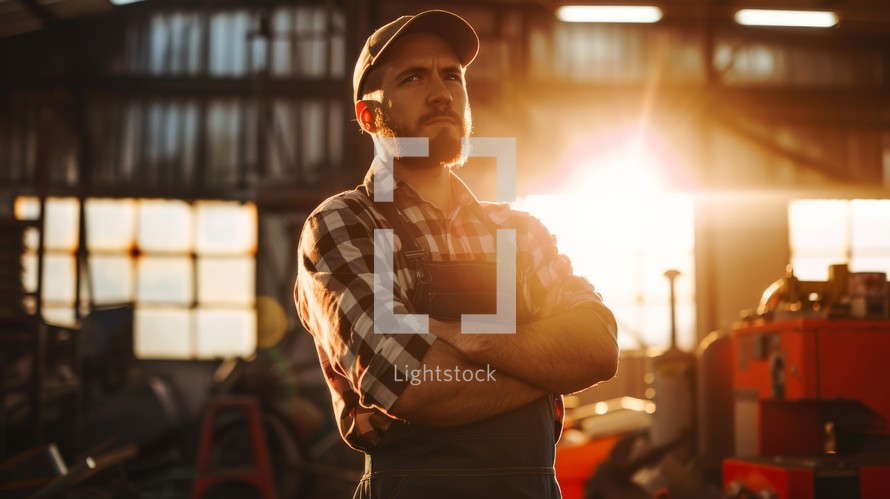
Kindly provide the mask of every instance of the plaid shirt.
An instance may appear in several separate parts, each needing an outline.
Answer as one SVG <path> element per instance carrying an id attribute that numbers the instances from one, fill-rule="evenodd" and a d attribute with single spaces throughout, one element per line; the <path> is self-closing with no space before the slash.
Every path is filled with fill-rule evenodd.
<path id="1" fill-rule="evenodd" d="M 373 449 L 395 420 L 383 412 L 390 410 L 408 384 L 405 372 L 420 368 L 423 357 L 437 338 L 431 334 L 375 334 L 373 324 L 374 308 L 374 229 L 391 229 L 390 225 L 373 205 L 373 171 L 380 166 L 375 160 L 364 181 L 370 199 L 361 187 L 330 197 L 310 214 L 303 227 L 298 250 L 299 265 L 294 299 L 304 327 L 313 335 L 321 365 L 331 392 L 340 432 L 346 442 L 354 448 L 367 451 Z M 558 253 L 555 240 L 540 221 L 503 203 L 479 202 L 457 176 L 452 174 L 453 209 L 449 216 L 424 199 L 406 183 L 397 179 L 393 199 L 413 233 L 423 235 L 416 240 L 419 247 L 427 250 L 432 261 L 496 261 L 496 236 L 473 213 L 469 206 L 477 203 L 497 228 L 516 230 L 517 260 L 517 309 L 534 316 L 550 286 L 563 284 L 557 303 L 557 310 L 601 302 L 601 298 L 585 278 L 573 275 L 569 259 Z M 415 287 L 415 276 L 401 252 L 402 243 L 394 233 L 395 254 L 393 286 L 394 314 L 414 313 L 409 298 Z"/>

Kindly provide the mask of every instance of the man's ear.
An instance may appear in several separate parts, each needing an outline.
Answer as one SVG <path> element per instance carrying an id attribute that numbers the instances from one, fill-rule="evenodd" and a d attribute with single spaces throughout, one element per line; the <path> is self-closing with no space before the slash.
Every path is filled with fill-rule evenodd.
<path id="1" fill-rule="evenodd" d="M 376 129 L 375 125 L 374 114 L 371 109 L 365 101 L 360 100 L 355 103 L 355 113 L 357 121 L 363 130 L 369 133 L 375 133 Z"/>

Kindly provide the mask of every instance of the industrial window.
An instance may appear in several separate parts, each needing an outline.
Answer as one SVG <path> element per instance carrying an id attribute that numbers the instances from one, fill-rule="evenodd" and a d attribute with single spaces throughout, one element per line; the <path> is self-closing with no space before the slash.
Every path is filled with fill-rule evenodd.
<path id="1" fill-rule="evenodd" d="M 257 238 L 256 208 L 251 203 L 133 199 L 93 199 L 85 201 L 88 271 L 81 280 L 81 311 L 88 311 L 90 302 L 96 305 L 135 303 L 134 348 L 137 357 L 190 359 L 248 355 L 254 351 L 256 334 L 255 293 L 255 258 Z M 46 203 L 44 268 L 42 292 L 44 320 L 70 325 L 75 322 L 76 249 L 79 241 L 79 212 L 77 200 L 72 198 L 49 198 Z M 35 291 L 37 287 L 37 251 L 40 235 L 35 228 L 26 236 L 25 273 L 25 290 Z M 35 219 L 40 215 L 37 198 L 18 198 L 15 215 L 21 219 Z"/>
<path id="2" fill-rule="evenodd" d="M 132 74 L 148 74 L 156 76 L 192 76 L 206 74 L 217 77 L 240 77 L 268 71 L 273 77 L 342 78 L 346 73 L 346 17 L 340 9 L 321 6 L 301 5 L 276 7 L 272 9 L 221 9 L 208 14 L 202 11 L 178 10 L 155 12 L 128 30 L 124 46 L 123 62 L 112 69 Z M 206 49 L 207 54 L 206 67 L 201 55 Z"/>
<path id="3" fill-rule="evenodd" d="M 789 204 L 789 227 L 791 260 L 796 276 L 801 280 L 822 281 L 828 280 L 828 265 L 847 263 L 853 272 L 885 272 L 890 274 L 890 200 L 795 200 Z"/>
<path id="4" fill-rule="evenodd" d="M 530 74 L 533 79 L 547 81 L 554 79 L 579 82 L 616 83 L 640 83 L 652 78 L 659 78 L 673 82 L 700 82 L 704 80 L 705 71 L 698 39 L 676 30 L 628 25 L 587 23 L 558 23 L 552 27 L 533 26 L 529 33 Z M 670 60 L 670 65 L 661 63 Z"/>
<path id="5" fill-rule="evenodd" d="M 682 173 L 688 168 L 674 142 L 652 122 L 617 122 L 597 132 L 582 123 L 560 136 L 561 142 L 546 179 L 536 183 L 539 195 L 526 197 L 517 203 L 517 208 L 538 217 L 556 237 L 559 250 L 571 259 L 575 273 L 588 277 L 617 318 L 619 330 L 619 347 L 626 349 L 670 346 L 670 284 L 664 273 L 672 268 L 682 273 L 675 281 L 677 338 L 678 347 L 689 350 L 696 346 L 696 329 L 694 243 L 695 224 L 693 197 L 681 191 Z M 574 119 L 564 117 L 563 122 L 571 126 Z"/>
<path id="6" fill-rule="evenodd" d="M 691 197 L 679 194 L 661 193 L 643 197 L 629 196 L 624 193 L 593 193 L 586 195 L 537 195 L 519 199 L 516 208 L 530 213 L 540 219 L 556 237 L 560 252 L 571 258 L 574 274 L 585 276 L 592 282 L 616 317 L 619 329 L 619 346 L 623 349 L 670 346 L 670 330 L 669 283 L 663 272 L 674 268 L 683 274 L 676 280 L 678 346 L 688 350 L 695 346 L 694 226 L 693 203 Z"/>
<path id="7" fill-rule="evenodd" d="M 757 41 L 747 35 L 743 38 L 717 35 L 712 63 L 721 71 L 721 81 L 727 85 L 780 84 L 799 86 L 856 85 L 872 85 L 877 77 L 872 69 L 881 60 L 880 52 L 866 50 L 853 52 L 839 47 L 833 50 L 807 47 L 803 44 L 778 43 L 767 40 Z"/>

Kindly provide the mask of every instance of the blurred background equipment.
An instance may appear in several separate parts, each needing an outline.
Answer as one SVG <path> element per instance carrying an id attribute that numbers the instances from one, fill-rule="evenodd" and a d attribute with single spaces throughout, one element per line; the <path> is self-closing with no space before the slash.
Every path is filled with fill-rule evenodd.
<path id="1" fill-rule="evenodd" d="M 890 374 L 885 354 L 890 348 L 890 321 L 887 314 L 887 274 L 878 272 L 848 273 L 845 265 L 831 267 L 829 282 L 798 281 L 789 267 L 785 277 L 765 291 L 757 317 L 749 316 L 732 330 L 735 437 L 735 457 L 724 460 L 723 483 L 734 497 L 771 490 L 778 497 L 879 497 L 886 493 L 890 471 L 890 400 L 884 385 Z"/>
<path id="2" fill-rule="evenodd" d="M 572 462 L 586 462 L 595 470 L 586 487 L 584 498 L 651 497 L 767 497 L 786 498 L 851 497 L 875 498 L 884 496 L 890 471 L 890 398 L 882 387 L 889 374 L 885 358 L 890 348 L 890 320 L 886 314 L 888 282 L 884 273 L 861 272 L 851 285 L 846 265 L 832 265 L 829 281 L 800 281 L 790 268 L 764 292 L 757 312 L 745 311 L 729 333 L 716 331 L 703 338 L 693 357 L 656 353 L 650 355 L 646 377 L 654 388 L 649 402 L 640 401 L 640 409 L 653 416 L 636 427 L 620 427 L 608 423 L 622 412 L 604 401 L 570 410 L 569 425 L 586 431 L 567 430 L 558 456 L 571 456 Z M 865 315 L 849 307 L 851 294 L 868 296 Z M 576 427 L 572 418 L 605 415 Z M 676 386 L 659 382 L 659 377 L 677 380 Z M 675 270 L 664 273 L 674 286 Z M 684 366 L 668 370 L 663 366 Z"/>
<path id="3" fill-rule="evenodd" d="M 654 393 L 653 399 L 656 408 L 651 435 L 653 446 L 664 446 L 682 438 L 692 439 L 691 434 L 695 419 L 695 355 L 690 352 L 684 352 L 677 347 L 676 305 L 675 296 L 675 281 L 680 275 L 679 271 L 671 269 L 663 273 L 669 282 L 670 304 L 670 348 L 659 356 L 653 357 L 651 371 L 655 377 L 652 386 Z"/>
<path id="4" fill-rule="evenodd" d="M 220 493 L 213 493 L 214 489 L 218 490 L 224 486 L 245 483 L 257 491 L 262 499 L 274 499 L 278 497 L 270 463 L 270 458 L 259 407 L 256 400 L 247 397 L 239 398 L 230 397 L 212 402 L 204 419 L 201 430 L 201 439 L 197 467 L 197 472 L 192 497 L 198 499 L 209 497 L 223 497 Z M 238 412 L 246 426 L 249 444 L 246 449 L 238 449 L 238 456 L 248 458 L 235 463 L 212 463 L 216 442 L 215 433 L 220 432 L 217 423 L 217 418 L 220 413 L 227 410 Z M 297 491 L 289 491 L 291 497 Z M 276 435 L 279 439 L 285 435 Z M 237 497 L 229 492 L 231 497 Z"/>
<path id="5" fill-rule="evenodd" d="M 4 497 L 15 498 L 22 498 L 26 497 L 35 490 L 51 482 L 55 479 L 66 474 L 69 469 L 54 443 L 49 445 L 36 447 L 28 451 L 7 459 L 0 461 L 0 489 Z"/>
<path id="6" fill-rule="evenodd" d="M 24 250 L 24 233 L 28 224 L 22 221 L 0 218 L 0 320 L 10 322 L 24 319 L 26 315 L 24 308 L 24 298 L 25 294 L 24 285 L 21 278 L 24 272 L 22 264 L 22 254 Z"/>
<path id="7" fill-rule="evenodd" d="M 695 405 L 710 402 L 696 399 L 696 365 L 698 360 L 695 354 L 683 351 L 677 347 L 676 306 L 675 288 L 680 272 L 670 268 L 662 274 L 668 279 L 670 318 L 670 348 L 663 351 L 650 351 L 646 361 L 646 395 L 652 402 L 639 401 L 638 409 L 652 415 L 638 431 L 612 435 L 619 438 L 606 459 L 596 463 L 594 474 L 587 483 L 584 498 L 589 499 L 627 497 L 656 497 L 669 492 L 681 497 L 717 497 L 718 491 L 705 480 L 706 470 L 697 457 L 695 425 L 697 410 Z M 607 409 L 599 402 L 593 409 Z"/>

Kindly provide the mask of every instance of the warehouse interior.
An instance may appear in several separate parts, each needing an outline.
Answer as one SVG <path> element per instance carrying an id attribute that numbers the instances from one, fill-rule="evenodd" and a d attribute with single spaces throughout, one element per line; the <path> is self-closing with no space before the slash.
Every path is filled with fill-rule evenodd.
<path id="1" fill-rule="evenodd" d="M 373 144 L 355 122 L 351 75 L 363 42 L 376 28 L 402 15 L 443 8 L 464 17 L 478 32 L 481 51 L 466 73 L 475 136 L 515 139 L 515 207 L 544 221 L 578 274 L 590 279 L 618 320 L 621 355 L 617 377 L 565 398 L 567 418 L 557 450 L 556 473 L 565 499 L 604 497 L 880 497 L 890 486 L 890 396 L 885 387 L 890 328 L 890 3 L 883 0 L 662 0 L 651 2 L 532 0 L 0 0 L 0 458 L 0 497 L 93 498 L 350 498 L 365 461 L 340 438 L 317 352 L 294 307 L 297 247 L 303 222 L 323 199 L 360 184 L 374 156 Z M 782 9 L 834 14 L 825 27 L 746 25 L 739 12 L 746 9 Z M 498 200 L 497 159 L 475 156 L 457 172 L 481 200 Z M 645 21 L 572 18 L 569 6 L 608 6 L 653 8 L 657 15 Z"/>

